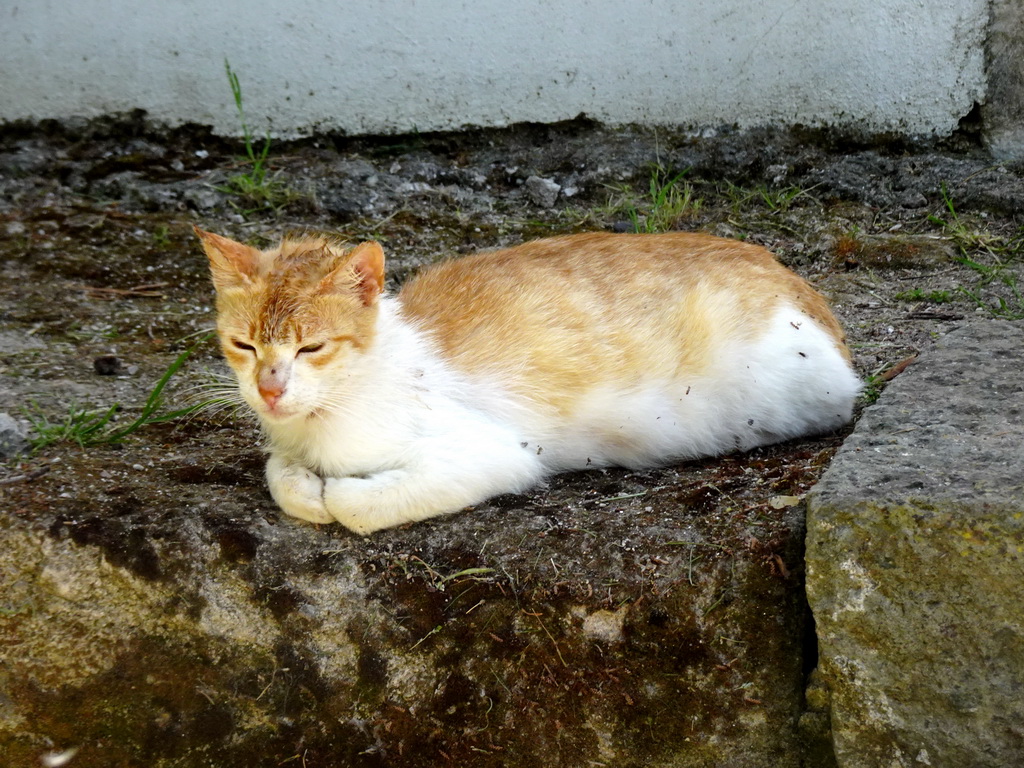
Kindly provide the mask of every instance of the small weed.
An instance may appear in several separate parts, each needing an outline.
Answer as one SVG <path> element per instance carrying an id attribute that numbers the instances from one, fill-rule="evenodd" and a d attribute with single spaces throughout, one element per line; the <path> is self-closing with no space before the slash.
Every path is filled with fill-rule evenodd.
<path id="1" fill-rule="evenodd" d="M 33 451 L 38 451 L 53 444 L 64 442 L 74 442 L 81 446 L 86 444 L 89 436 L 94 429 L 99 429 L 109 422 L 117 408 L 103 412 L 91 411 L 72 405 L 67 415 L 61 421 L 52 421 L 44 415 L 38 405 L 33 402 L 34 412 L 27 412 L 26 415 L 32 425 L 33 434 L 30 439 Z"/>
<path id="2" fill-rule="evenodd" d="M 169 227 L 165 225 L 160 225 L 153 233 L 152 237 L 155 245 L 159 247 L 167 247 L 171 245 L 171 241 L 169 235 Z"/>
<path id="3" fill-rule="evenodd" d="M 420 576 L 430 583 L 433 590 L 444 592 L 449 584 L 466 580 L 479 581 L 490 581 L 493 577 L 489 574 L 495 574 L 495 569 L 488 567 L 471 567 L 447 575 L 443 574 L 421 558 L 415 555 L 401 555 L 392 563 L 401 570 L 407 579 L 416 576 Z"/>
<path id="4" fill-rule="evenodd" d="M 695 197 L 692 186 L 687 182 L 680 182 L 688 169 L 672 175 L 661 165 L 655 165 L 651 172 L 649 183 L 648 197 L 637 204 L 627 204 L 626 211 L 635 232 L 642 233 L 666 232 L 677 228 L 680 221 L 696 214 L 702 205 L 702 200 Z"/>
<path id="5" fill-rule="evenodd" d="M 944 290 L 937 290 L 926 292 L 918 288 L 896 294 L 895 298 L 899 300 L 910 302 L 921 302 L 939 304 L 949 303 L 953 301 L 953 292 Z"/>
<path id="6" fill-rule="evenodd" d="M 768 209 L 774 212 L 787 211 L 801 198 L 813 199 L 809 191 L 796 186 L 791 185 L 783 188 L 772 188 L 765 186 L 760 186 L 755 189 Z"/>
<path id="7" fill-rule="evenodd" d="M 733 214 L 739 214 L 742 208 L 755 198 L 754 194 L 748 190 L 727 180 L 724 183 L 724 187 L 720 187 L 721 194 L 729 203 Z"/>
<path id="8" fill-rule="evenodd" d="M 879 399 L 885 383 L 880 374 L 873 374 L 866 377 L 860 395 L 860 401 L 866 406 L 874 404 Z"/>
<path id="9" fill-rule="evenodd" d="M 805 189 L 792 185 L 785 187 L 775 188 L 764 185 L 760 185 L 752 189 L 744 188 L 727 181 L 724 191 L 724 195 L 730 202 L 734 214 L 738 214 L 752 205 L 766 208 L 773 213 L 788 211 L 799 201 L 805 198 L 810 201 L 815 199 L 810 193 L 813 188 Z"/>
<path id="10" fill-rule="evenodd" d="M 956 209 L 946 183 L 941 183 L 940 192 L 947 215 L 946 219 L 937 214 L 931 214 L 927 217 L 929 221 L 942 227 L 946 234 L 963 253 L 985 251 L 994 255 L 1005 252 L 1011 244 L 1006 238 L 991 233 L 986 229 L 972 226 L 960 216 Z"/>
<path id="11" fill-rule="evenodd" d="M 184 364 L 199 344 L 213 335 L 209 334 L 177 356 L 155 384 L 139 414 L 129 425 L 119 428 L 114 423 L 115 416 L 121 409 L 121 405 L 116 403 L 105 410 L 88 410 L 73 404 L 62 421 L 51 422 L 36 405 L 35 412 L 27 414 L 33 428 L 34 436 L 29 439 L 34 452 L 59 442 L 73 442 L 82 447 L 116 443 L 147 425 L 169 422 L 211 407 L 214 403 L 206 401 L 160 414 L 162 403 L 161 393 L 169 381 Z"/>
<path id="12" fill-rule="evenodd" d="M 242 212 L 249 213 L 262 208 L 269 208 L 277 210 L 298 199 L 299 195 L 278 178 L 277 174 L 271 174 L 268 163 L 271 141 L 268 131 L 262 146 L 258 151 L 254 144 L 254 139 L 247 122 L 244 109 L 242 92 L 238 76 L 231 68 L 229 62 L 225 58 L 225 69 L 238 114 L 242 130 L 246 156 L 243 161 L 248 163 L 250 167 L 248 172 L 230 177 L 226 186 L 217 188 L 221 191 L 235 195 L 254 207 Z"/>
<path id="13" fill-rule="evenodd" d="M 614 222 L 622 217 L 635 198 L 636 194 L 628 184 L 609 184 L 604 186 L 609 190 L 607 198 L 604 204 L 582 208 L 578 207 L 568 206 L 560 211 L 561 217 L 566 220 L 572 229 L 603 229 L 609 227 Z"/>
<path id="14" fill-rule="evenodd" d="M 970 299 L 979 307 L 1000 318 L 1011 320 L 1024 319 L 1024 296 L 1018 283 L 1016 275 L 1006 270 L 1006 264 L 986 265 L 978 262 L 965 255 L 959 261 L 973 270 L 980 277 L 974 289 L 962 285 L 957 289 Z M 1007 296 L 992 292 L 990 289 L 993 284 L 1003 285 L 1002 294 L 1009 294 L 1009 301 Z"/>
<path id="15" fill-rule="evenodd" d="M 606 186 L 609 192 L 606 204 L 583 210 L 568 208 L 562 212 L 574 228 L 605 228 L 626 218 L 630 221 L 632 231 L 646 233 L 666 232 L 676 229 L 682 220 L 693 217 L 701 210 L 702 200 L 694 195 L 693 186 L 681 180 L 687 170 L 671 175 L 660 163 L 652 166 L 646 194 L 639 193 L 632 185 L 624 183 Z"/>
<path id="16" fill-rule="evenodd" d="M 1024 319 L 1024 297 L 1015 272 L 1011 270 L 1011 262 L 1019 261 L 1024 249 L 1024 237 L 1019 230 L 1016 237 L 1008 237 L 990 232 L 987 228 L 973 225 L 958 213 L 947 186 L 944 182 L 940 188 L 945 215 L 931 214 L 927 219 L 932 223 L 940 226 L 961 252 L 957 260 L 972 271 L 978 278 L 973 286 L 959 286 L 957 291 L 994 316 L 1006 319 Z"/>

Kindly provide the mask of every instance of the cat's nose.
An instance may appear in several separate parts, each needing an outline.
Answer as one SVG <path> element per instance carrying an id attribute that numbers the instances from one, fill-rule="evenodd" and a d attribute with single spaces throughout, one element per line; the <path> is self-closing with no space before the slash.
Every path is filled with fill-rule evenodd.
<path id="1" fill-rule="evenodd" d="M 274 407 L 284 392 L 284 386 L 276 383 L 259 383 L 258 390 L 261 397 L 270 407 Z"/>
<path id="2" fill-rule="evenodd" d="M 256 379 L 257 387 L 260 396 L 272 410 L 285 392 L 289 379 L 290 367 L 279 359 L 272 359 L 263 362 L 258 368 Z"/>

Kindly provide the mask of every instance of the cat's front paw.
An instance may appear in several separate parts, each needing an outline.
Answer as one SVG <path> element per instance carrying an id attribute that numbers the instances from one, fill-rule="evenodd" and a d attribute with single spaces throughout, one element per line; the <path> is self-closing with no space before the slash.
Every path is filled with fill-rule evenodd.
<path id="1" fill-rule="evenodd" d="M 367 478 L 354 477 L 326 478 L 324 482 L 324 500 L 326 509 L 332 518 L 354 533 L 365 536 L 376 531 L 395 526 L 407 521 L 393 508 L 389 508 L 386 498 L 390 485 L 388 472 L 384 472 Z"/>
<path id="2" fill-rule="evenodd" d="M 266 473 L 269 489 L 274 500 L 283 511 L 291 516 L 314 523 L 329 523 L 335 520 L 325 508 L 323 497 L 324 491 L 324 482 L 319 476 L 305 467 L 272 455 L 267 464 Z"/>

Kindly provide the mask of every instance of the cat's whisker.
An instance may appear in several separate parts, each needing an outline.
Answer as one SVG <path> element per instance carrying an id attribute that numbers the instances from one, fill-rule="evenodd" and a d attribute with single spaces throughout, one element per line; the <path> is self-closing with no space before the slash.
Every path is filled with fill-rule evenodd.
<path id="1" fill-rule="evenodd" d="M 333 415 L 348 417 L 358 416 L 358 412 L 349 401 L 341 400 L 323 399 L 319 401 L 316 410 L 322 413 L 329 413 Z"/>
<path id="2" fill-rule="evenodd" d="M 339 408 L 346 409 L 358 408 L 358 400 L 354 398 L 350 390 L 346 388 L 329 388 L 321 393 L 321 402 L 326 405 Z"/>
<path id="3" fill-rule="evenodd" d="M 183 391 L 191 397 L 209 397 L 232 396 L 241 397 L 238 385 L 234 382 L 220 382 L 216 383 L 206 383 L 194 386 Z"/>
<path id="4" fill-rule="evenodd" d="M 233 392 L 238 393 L 238 385 L 237 380 L 233 377 L 218 377 L 217 379 L 211 380 L 203 380 L 192 382 L 190 385 L 179 390 L 182 395 L 188 397 L 194 397 L 198 395 L 220 396 Z"/>
<path id="5" fill-rule="evenodd" d="M 186 409 L 191 409 L 183 418 L 189 423 L 198 418 L 216 420 L 227 416 L 234 419 L 243 418 L 250 421 L 254 416 L 242 397 L 235 376 L 206 371 L 207 380 L 195 382 L 178 393 Z"/>
<path id="6" fill-rule="evenodd" d="M 194 393 L 183 398 L 186 408 L 193 408 L 203 411 L 214 407 L 221 408 L 234 407 L 238 408 L 246 406 L 246 403 L 234 393 L 226 392 L 221 393 L 213 392 L 207 392 L 203 393 Z"/>
<path id="7" fill-rule="evenodd" d="M 254 426 L 260 426 L 258 419 L 251 409 L 242 407 L 232 403 L 211 403 L 208 408 L 204 407 L 193 412 L 184 418 L 185 423 L 200 419 L 204 421 L 223 423 L 228 422 L 234 422 Z"/>
<path id="8" fill-rule="evenodd" d="M 218 372 L 206 371 L 198 380 L 194 382 L 194 386 L 198 387 L 209 386 L 233 385 L 237 386 L 237 377 L 231 374 L 223 374 Z"/>

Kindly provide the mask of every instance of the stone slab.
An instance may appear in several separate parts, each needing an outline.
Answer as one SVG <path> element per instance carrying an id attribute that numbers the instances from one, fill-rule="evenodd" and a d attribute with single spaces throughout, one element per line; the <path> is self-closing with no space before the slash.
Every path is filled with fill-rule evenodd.
<path id="1" fill-rule="evenodd" d="M 820 648 L 820 674 L 831 695 L 831 719 L 836 755 L 841 768 L 885 766 L 1019 766 L 1024 755 L 1024 610 L 1020 596 L 1024 567 L 1024 324 L 980 320 L 943 337 L 888 386 L 876 404 L 868 408 L 810 497 L 808 505 L 807 591 L 814 614 Z"/>
<path id="2" fill-rule="evenodd" d="M 806 767 L 797 726 L 803 694 L 802 507 L 770 504 L 778 494 L 793 494 L 793 467 L 825 461 L 834 439 L 643 473 L 616 470 L 562 475 L 527 495 L 500 497 L 470 512 L 360 539 L 335 526 L 304 525 L 278 515 L 262 486 L 259 451 L 240 434 L 236 454 L 221 434 L 216 454 L 202 448 L 202 437 L 167 432 L 164 448 L 144 460 L 130 442 L 119 451 L 93 448 L 75 454 L 79 483 L 69 482 L 58 467 L 32 482 L 0 488 L 0 750 L 3 765 L 32 766 L 73 753 L 73 768 L 146 765 L 155 768 L 454 766 L 485 768 L 685 767 L 788 768 Z M 145 474 L 164 478 L 160 496 L 146 495 Z"/>

